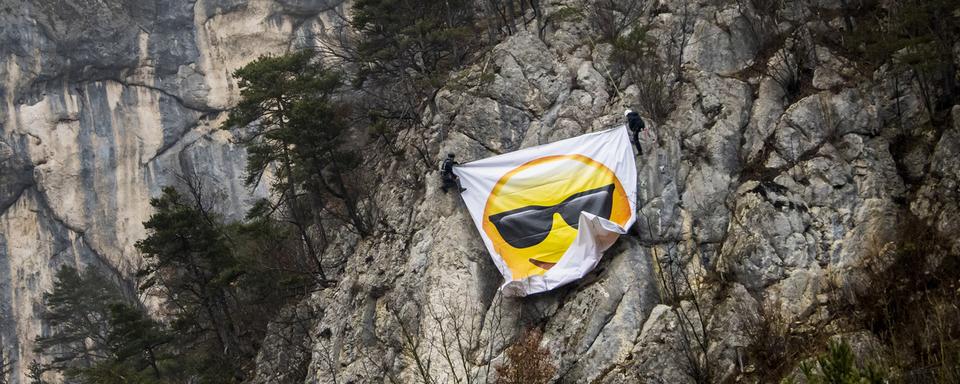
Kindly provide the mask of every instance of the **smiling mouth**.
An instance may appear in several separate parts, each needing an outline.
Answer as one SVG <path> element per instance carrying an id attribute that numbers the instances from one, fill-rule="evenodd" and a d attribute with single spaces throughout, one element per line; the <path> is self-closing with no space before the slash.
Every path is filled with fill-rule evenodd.
<path id="1" fill-rule="evenodd" d="M 548 270 L 553 267 L 556 263 L 543 262 L 543 261 L 536 260 L 531 258 L 532 259 L 528 259 L 528 261 L 538 267 L 543 269 Z"/>

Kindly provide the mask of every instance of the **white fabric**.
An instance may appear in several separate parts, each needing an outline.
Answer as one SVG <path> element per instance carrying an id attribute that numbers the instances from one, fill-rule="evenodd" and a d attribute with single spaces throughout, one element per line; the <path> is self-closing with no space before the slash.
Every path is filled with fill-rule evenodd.
<path id="1" fill-rule="evenodd" d="M 581 278 L 596 266 L 603 254 L 635 221 L 636 203 L 636 165 L 626 126 L 615 128 L 525 149 L 456 166 L 453 170 L 466 190 L 461 195 L 493 260 L 506 281 L 500 288 L 507 296 L 524 296 L 550 290 Z M 505 245 L 504 240 L 494 240 L 488 232 L 493 226 L 491 207 L 501 206 L 539 199 L 550 203 L 528 205 L 565 207 L 560 201 L 569 201 L 571 194 L 603 184 L 611 172 L 619 182 L 611 198 L 615 199 L 610 220 L 582 211 L 579 215 L 578 229 L 571 226 L 557 230 L 564 225 L 561 216 L 549 213 L 553 228 L 547 236 L 562 232 L 568 234 L 577 231 L 575 237 L 552 267 L 517 279 L 508 264 L 512 262 L 517 265 L 527 258 L 519 257 L 505 259 L 495 244 L 505 253 L 524 252 L 536 252 L 539 244 L 520 249 Z M 555 235 L 562 240 L 551 243 L 566 244 L 570 236 Z M 510 212 L 514 209 L 525 209 L 521 207 L 502 208 L 501 212 Z M 496 198 L 509 202 L 497 205 L 493 202 Z M 505 238 L 498 230 L 493 236 Z M 604 165 L 607 170 L 601 170 L 595 163 Z M 531 267 L 525 264 L 517 270 Z M 613 222 L 615 215 L 621 223 Z M 581 168 L 587 171 L 568 171 Z M 580 155 L 573 160 L 569 155 Z M 626 200 L 626 205 L 621 201 L 624 195 Z M 585 157 L 594 161 L 579 160 Z M 548 180 L 541 183 L 536 180 Z"/>

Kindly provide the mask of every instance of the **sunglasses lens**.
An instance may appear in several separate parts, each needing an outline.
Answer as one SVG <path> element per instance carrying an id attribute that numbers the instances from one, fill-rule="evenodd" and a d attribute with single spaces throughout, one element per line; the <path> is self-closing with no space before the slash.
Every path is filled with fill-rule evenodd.
<path id="1" fill-rule="evenodd" d="M 614 183 L 606 186 L 586 191 L 573 195 L 562 203 L 562 207 L 560 211 L 561 216 L 566 223 L 574 228 L 578 228 L 579 222 L 579 217 L 581 212 L 587 212 L 605 219 L 609 219 L 612 212 Z"/>
<path id="2" fill-rule="evenodd" d="M 529 206 L 489 216 L 489 218 L 503 239 L 511 246 L 515 248 L 527 248 L 540 243 L 546 238 L 552 228 L 553 214 L 552 207 Z"/>
<path id="3" fill-rule="evenodd" d="M 538 206 L 529 206 L 492 215 L 489 218 L 505 241 L 514 248 L 526 248 L 539 244 L 549 235 L 553 224 L 553 214 L 558 211 L 565 222 L 573 228 L 578 228 L 580 212 L 587 212 L 609 220 L 612 211 L 614 183 L 606 186 L 582 192 L 572 195 L 557 205 L 548 207 Z"/>

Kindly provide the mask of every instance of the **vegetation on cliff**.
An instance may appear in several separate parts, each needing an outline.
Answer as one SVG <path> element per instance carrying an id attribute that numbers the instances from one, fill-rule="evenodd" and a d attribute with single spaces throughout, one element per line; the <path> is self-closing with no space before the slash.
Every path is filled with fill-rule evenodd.
<path id="1" fill-rule="evenodd" d="M 344 259 L 323 259 L 337 232 L 366 237 L 380 230 L 375 205 L 370 202 L 370 182 L 362 166 L 364 151 L 390 145 L 389 135 L 420 124 L 421 102 L 442 86 L 451 72 L 469 62 L 480 48 L 516 28 L 514 4 L 490 1 L 480 10 L 465 2 L 414 2 L 400 8 L 392 1 L 364 0 L 353 3 L 350 38 L 331 42 L 323 53 L 338 60 L 336 70 L 313 49 L 260 57 L 234 72 L 241 98 L 221 127 L 234 132 L 247 152 L 245 184 L 253 190 L 268 181 L 272 199 L 256 202 L 241 222 L 227 222 L 218 210 L 220 197 L 200 174 L 180 175 L 178 188 L 168 187 L 150 202 L 155 211 L 144 225 L 149 235 L 135 245 L 146 261 L 138 269 L 136 286 L 132 291 L 90 269 L 81 273 L 67 267 L 60 272 L 54 289 L 45 296 L 45 321 L 51 328 L 37 338 L 37 351 L 51 357 L 49 361 L 35 361 L 28 376 L 40 384 L 54 371 L 68 380 L 86 383 L 228 383 L 249 381 L 255 370 L 255 359 L 271 322 L 309 324 L 313 317 L 280 312 L 284 308 L 333 283 Z M 305 377 L 307 359 L 287 367 L 294 377 Z M 160 312 L 149 316 L 145 302 L 156 303 Z M 522 3 L 522 15 L 528 6 L 536 8 L 536 2 Z M 486 30 L 486 40 L 477 37 Z"/>
<path id="2" fill-rule="evenodd" d="M 272 198 L 257 202 L 242 221 L 227 221 L 201 175 L 181 175 L 182 182 L 151 201 L 154 213 L 144 225 L 149 235 L 136 244 L 145 259 L 132 290 L 91 270 L 62 269 L 44 302 L 46 331 L 37 338 L 37 349 L 50 358 L 34 365 L 32 376 L 39 384 L 45 371 L 55 371 L 72 381 L 98 383 L 244 382 L 252 379 L 271 324 L 296 325 L 329 340 L 331 330 L 314 331 L 315 313 L 291 315 L 284 310 L 343 280 L 342 269 L 353 249 L 336 249 L 366 239 L 399 235 L 382 218 L 376 194 L 377 170 L 383 157 L 409 161 L 420 172 L 434 168 L 427 148 L 395 146 L 398 135 L 421 126 L 440 88 L 459 81 L 450 75 L 475 61 L 492 44 L 528 21 L 557 22 L 585 17 L 597 34 L 592 44 L 608 44 L 610 66 L 603 75 L 626 79 L 642 109 L 655 123 L 665 122 L 676 107 L 678 86 L 687 80 L 682 65 L 683 51 L 694 25 L 684 12 L 679 29 L 664 42 L 647 27 L 654 12 L 641 1 L 599 1 L 595 7 L 569 7 L 541 19 L 538 2 L 486 1 L 478 8 L 465 1 L 396 3 L 391 1 L 361 0 L 354 3 L 348 32 L 313 49 L 259 58 L 235 72 L 241 99 L 221 128 L 234 132 L 248 154 L 245 182 L 252 189 L 266 181 Z M 840 294 L 822 300 L 831 317 L 818 329 L 796 328 L 771 310 L 762 309 L 743 350 L 737 349 L 737 377 L 745 381 L 774 382 L 799 372 L 809 382 L 960 381 L 960 322 L 957 257 L 938 228 L 911 215 L 904 200 L 904 214 L 870 250 L 878 262 L 865 278 L 875 288 L 867 293 L 833 286 Z M 885 7 L 875 2 L 820 12 L 844 20 L 843 34 L 809 33 L 786 46 L 798 31 L 773 32 L 781 16 L 776 1 L 752 0 L 748 19 L 761 46 L 757 63 L 732 77 L 765 76 L 783 87 L 784 99 L 794 102 L 814 93 L 810 60 L 820 45 L 860 59 L 853 65 L 861 78 L 877 71 L 918 84 L 928 119 L 923 126 L 902 130 L 889 146 L 900 169 L 913 145 L 933 147 L 951 124 L 948 112 L 958 101 L 956 42 L 960 36 L 955 20 L 960 10 L 953 0 L 902 0 Z M 662 300 L 676 315 L 686 376 L 693 382 L 712 383 L 728 372 L 717 365 L 715 326 L 704 312 L 732 289 L 732 282 L 712 270 L 688 280 L 688 265 L 665 256 L 665 267 L 656 252 Z M 496 378 L 504 383 L 549 382 L 558 371 L 542 341 L 541 323 L 535 323 L 511 346 L 503 346 L 503 359 L 495 364 Z M 401 310 L 391 308 L 401 334 L 392 340 L 365 334 L 362 342 L 383 347 L 415 363 L 419 381 L 433 383 L 424 349 L 439 348 L 454 378 L 468 369 L 453 366 L 451 354 L 466 362 L 472 352 L 460 345 L 425 346 L 415 330 L 404 328 Z M 828 342 L 832 333 L 866 330 L 895 353 L 864 365 L 849 344 Z M 303 382 L 315 350 L 301 340 L 285 341 L 303 353 L 289 363 L 290 382 Z M 744 165 L 743 180 L 755 177 L 762 191 L 780 170 L 758 161 Z M 440 324 L 456 316 L 455 308 L 427 309 L 420 316 Z M 471 343 L 482 335 L 477 329 L 451 331 L 457 343 L 466 332 Z M 371 369 L 393 380 L 394 366 L 378 366 Z M 903 175 L 909 190 L 918 189 L 917 179 Z M 147 302 L 159 309 L 157 316 L 148 315 Z M 722 247 L 725 238 L 701 246 Z M 477 359 L 493 367 L 493 355 Z M 423 189 L 422 178 L 406 187 Z M 689 260 L 706 257 L 690 249 Z M 780 59 L 784 71 L 768 65 Z M 331 371 L 340 368 L 328 356 Z M 464 383 L 478 379 L 464 374 Z M 882 373 L 872 364 L 885 364 Z"/>

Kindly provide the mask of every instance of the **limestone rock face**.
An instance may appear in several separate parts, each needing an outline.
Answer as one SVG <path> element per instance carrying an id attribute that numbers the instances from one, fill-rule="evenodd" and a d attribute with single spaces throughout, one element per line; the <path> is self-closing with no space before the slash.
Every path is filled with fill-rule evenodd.
<path id="1" fill-rule="evenodd" d="M 0 207 L 4 210 L 18 200 L 23 191 L 31 186 L 33 182 L 32 177 L 32 164 L 19 156 L 13 151 L 12 147 L 1 141 L 0 142 L 0 179 Z"/>
<path id="2" fill-rule="evenodd" d="M 231 142 L 231 134 L 218 130 L 225 109 L 236 102 L 237 92 L 229 73 L 262 54 L 278 53 L 305 43 L 324 30 L 324 13 L 343 9 L 340 1 L 128 1 L 5 1 L 0 3 L 0 109 L 0 340 L 8 358 L 17 362 L 11 377 L 18 383 L 33 359 L 32 342 L 45 329 L 38 317 L 43 292 L 50 289 L 55 272 L 61 265 L 94 266 L 123 281 L 137 266 L 141 258 L 132 245 L 145 234 L 142 224 L 150 215 L 149 198 L 158 194 L 162 186 L 178 183 L 181 177 L 201 177 L 221 190 L 223 210 L 239 219 L 252 197 L 265 194 L 263 188 L 251 191 L 242 185 L 245 153 Z"/>
<path id="3" fill-rule="evenodd" d="M 787 3 L 774 24 L 764 20 L 749 2 L 657 1 L 642 19 L 656 44 L 652 59 L 663 61 L 672 108 L 661 121 L 649 119 L 638 161 L 638 225 L 606 253 L 598 268 L 582 280 L 548 293 L 520 299 L 501 296 L 501 279 L 458 197 L 440 192 L 435 164 L 385 157 L 377 159 L 379 184 L 370 186 L 387 231 L 362 240 L 345 234 L 329 250 L 346 256 L 335 286 L 323 289 L 288 311 L 316 320 L 305 330 L 273 325 L 258 359 L 258 383 L 288 382 L 290 361 L 307 358 L 307 383 L 420 382 L 426 374 L 435 382 L 492 382 L 508 348 L 529 328 L 539 327 L 559 383 L 683 383 L 700 374 L 728 381 L 746 370 L 742 350 L 754 342 L 750 330 L 771 313 L 788 325 L 819 327 L 829 318 L 826 301 L 838 295 L 871 287 L 863 272 L 879 260 L 871 248 L 907 209 L 945 234 L 960 231 L 960 106 L 953 107 L 952 126 L 923 146 L 895 152 L 899 132 L 918 129 L 929 119 L 909 78 L 895 84 L 882 67 L 874 74 L 851 73 L 852 59 L 808 41 L 809 28 L 825 28 L 843 21 L 808 26 L 808 7 Z M 229 73 L 258 56 L 310 45 L 347 8 L 340 0 L 32 1 L 0 0 L 0 135 L 0 341 L 17 364 L 12 377 L 18 382 L 35 356 L 31 340 L 45 329 L 38 317 L 42 297 L 59 265 L 95 266 L 124 281 L 141 261 L 132 244 L 145 235 L 141 223 L 150 216 L 149 198 L 184 176 L 198 175 L 221 190 L 223 212 L 238 219 L 253 198 L 267 193 L 242 186 L 245 154 L 218 127 L 239 95 Z M 455 77 L 483 80 L 441 88 L 423 114 L 424 128 L 405 131 L 397 139 L 400 146 L 422 148 L 432 161 L 451 151 L 465 162 L 620 125 L 624 108 L 639 110 L 645 88 L 610 60 L 611 45 L 600 40 L 588 17 L 549 18 L 580 2 L 543 3 L 544 24 L 533 22 L 489 49 Z M 846 2 L 820 1 L 822 9 L 841 9 Z M 769 36 L 790 32 L 787 41 Z"/>
<path id="4" fill-rule="evenodd" d="M 943 233 L 956 233 L 960 228 L 960 176 L 960 133 L 960 106 L 954 106 L 952 110 L 953 126 L 945 131 L 936 145 L 929 163 L 929 175 L 920 190 L 920 198 L 910 207 L 924 217 L 929 218 L 936 228 Z M 953 248 L 957 250 L 960 245 L 960 239 L 954 238 Z"/>
<path id="5" fill-rule="evenodd" d="M 412 356 L 433 363 L 426 374 L 443 383 L 471 377 L 492 380 L 493 368 L 506 363 L 504 350 L 529 327 L 543 328 L 542 346 L 550 350 L 557 383 L 691 382 L 697 365 L 710 365 L 709 376 L 721 381 L 740 376 L 752 363 L 744 356 L 764 318 L 774 317 L 793 327 L 819 327 L 829 318 L 828 301 L 845 292 L 870 288 L 864 272 L 881 264 L 870 245 L 890 231 L 905 210 L 936 221 L 948 232 L 956 224 L 954 200 L 933 198 L 955 194 L 955 131 L 943 133 L 933 151 L 904 163 L 891 148 L 896 118 L 925 119 L 913 87 L 895 94 L 883 73 L 852 83 L 851 60 L 825 47 L 811 45 L 803 33 L 762 55 L 763 31 L 793 31 L 790 25 L 769 25 L 758 20 L 755 10 L 739 8 L 736 2 L 694 6 L 686 2 L 660 2 L 647 34 L 678 38 L 657 40 L 661 59 L 677 48 L 683 52 L 679 78 L 671 95 L 675 108 L 664 121 L 653 121 L 638 161 L 639 221 L 633 236 L 622 238 L 594 271 L 580 282 L 549 293 L 521 299 L 503 298 L 495 291 L 500 278 L 487 258 L 464 208 L 455 197 L 438 193 L 434 173 L 427 173 L 423 192 L 400 192 L 412 218 L 399 228 L 412 234 L 402 247 L 399 239 L 362 240 L 346 267 L 341 287 L 312 301 L 326 311 L 315 332 L 330 335 L 315 347 L 310 379 L 318 382 L 377 381 L 386 367 L 405 381 L 423 380 Z M 509 35 L 461 76 L 492 75 L 489 83 L 441 89 L 425 119 L 430 128 L 406 138 L 472 160 L 597 130 L 620 123 L 624 107 L 637 108 L 638 87 L 609 63 L 610 45 L 596 42 L 583 21 L 563 21 Z M 376 340 L 396 340 L 398 331 L 416 329 L 420 348 L 386 348 Z M 446 346 L 455 324 L 472 324 L 458 333 L 475 336 L 466 351 Z M 922 198 L 908 206 L 907 171 L 924 180 Z M 698 291 L 695 301 L 681 293 L 679 302 L 669 302 L 670 281 L 680 281 L 680 292 Z M 798 90 L 775 71 L 809 72 Z M 788 24 L 805 19 L 803 8 L 783 10 Z M 800 51 L 815 52 L 816 60 L 802 59 L 804 68 L 794 68 Z M 691 333 L 710 341 L 701 348 L 690 346 Z M 438 315 L 438 308 L 456 308 L 454 314 Z M 545 15 L 569 4 L 544 7 Z M 682 47 L 668 47 L 674 42 L 689 41 Z"/>

